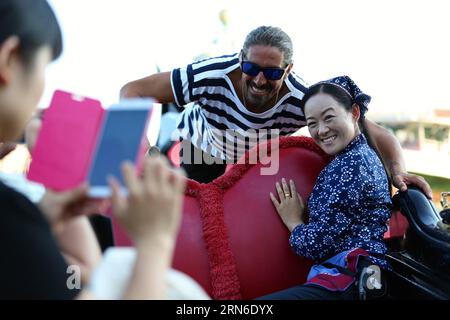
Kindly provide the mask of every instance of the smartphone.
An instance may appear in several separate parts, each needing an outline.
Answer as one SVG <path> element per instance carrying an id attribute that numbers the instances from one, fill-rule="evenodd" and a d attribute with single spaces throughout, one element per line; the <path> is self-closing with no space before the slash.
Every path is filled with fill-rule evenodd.
<path id="1" fill-rule="evenodd" d="M 125 195 L 127 194 L 121 171 L 121 166 L 124 161 L 128 160 L 136 165 L 140 159 L 143 143 L 146 138 L 147 127 L 152 110 L 152 100 L 146 99 L 131 99 L 122 101 L 122 102 L 109 108 L 105 116 L 106 117 L 99 137 L 97 143 L 96 149 L 88 177 L 89 185 L 89 196 L 96 198 L 105 198 L 111 196 L 111 191 L 108 182 L 108 176 L 114 176 L 122 185 L 121 193 Z"/>

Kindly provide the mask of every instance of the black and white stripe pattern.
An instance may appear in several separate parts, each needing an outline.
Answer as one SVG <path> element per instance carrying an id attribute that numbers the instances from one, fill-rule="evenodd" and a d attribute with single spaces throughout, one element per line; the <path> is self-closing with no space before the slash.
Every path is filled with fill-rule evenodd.
<path id="1" fill-rule="evenodd" d="M 245 138 L 257 134 L 261 135 L 268 130 L 278 130 L 279 135 L 289 135 L 305 125 L 305 119 L 299 105 L 307 86 L 302 79 L 292 72 L 285 81 L 289 91 L 274 107 L 262 113 L 258 114 L 248 111 L 239 99 L 227 74 L 239 67 L 238 54 L 234 54 L 205 60 L 193 63 L 184 68 L 179 68 L 172 71 L 171 78 L 172 87 L 176 101 L 179 106 L 184 106 L 188 104 L 180 119 L 178 127 L 181 138 L 190 140 L 195 146 L 216 157 L 224 159 L 237 159 L 242 155 L 241 150 L 246 150 L 253 145 L 244 145 Z M 237 135 L 239 153 L 235 151 L 230 154 L 230 150 L 224 150 L 224 145 L 232 144 Z"/>

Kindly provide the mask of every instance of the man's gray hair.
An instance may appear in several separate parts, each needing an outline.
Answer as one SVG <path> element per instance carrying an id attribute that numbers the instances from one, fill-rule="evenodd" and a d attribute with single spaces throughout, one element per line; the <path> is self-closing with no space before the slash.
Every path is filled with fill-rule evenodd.
<path id="1" fill-rule="evenodd" d="M 291 38 L 281 29 L 277 27 L 267 26 L 260 26 L 249 33 L 246 38 L 243 47 L 242 52 L 244 57 L 248 57 L 248 51 L 251 46 L 259 45 L 275 47 L 279 49 L 284 55 L 284 61 L 285 65 L 292 63 L 293 51 L 293 46 Z"/>

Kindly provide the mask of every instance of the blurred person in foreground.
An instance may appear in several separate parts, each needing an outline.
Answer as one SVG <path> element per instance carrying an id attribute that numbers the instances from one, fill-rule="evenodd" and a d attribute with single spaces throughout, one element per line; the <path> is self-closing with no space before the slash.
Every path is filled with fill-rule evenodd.
<path id="1" fill-rule="evenodd" d="M 84 287 L 71 288 L 68 284 L 68 264 L 80 265 L 83 272 L 89 273 L 100 260 L 100 252 L 94 235 L 84 215 L 98 211 L 100 203 L 88 198 L 86 184 L 69 191 L 57 193 L 48 189 L 37 206 L 27 198 L 0 182 L 0 253 L 1 257 L 0 272 L 3 278 L 0 288 L 0 299 L 87 299 L 96 297 Z M 119 193 L 120 186 L 115 178 L 109 179 L 113 193 L 111 200 L 113 212 L 126 229 L 134 241 L 137 252 L 132 274 L 121 297 L 125 299 L 164 299 L 166 295 L 165 276 L 170 266 L 177 232 L 180 222 L 182 198 L 185 183 L 182 175 L 169 169 L 161 159 L 146 160 L 142 177 L 138 177 L 133 166 L 127 162 L 123 166 L 123 174 L 129 194 L 126 198 Z M 36 107 L 44 88 L 44 78 L 46 66 L 61 55 L 62 48 L 61 30 L 54 14 L 46 0 L 1 0 L 0 5 L 0 140 L 2 152 L 7 153 L 9 146 L 2 143 L 18 140 Z"/>

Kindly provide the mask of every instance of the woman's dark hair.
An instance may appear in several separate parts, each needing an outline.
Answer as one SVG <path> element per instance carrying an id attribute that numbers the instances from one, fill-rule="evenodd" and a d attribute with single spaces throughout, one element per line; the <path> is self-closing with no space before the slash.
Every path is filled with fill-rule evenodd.
<path id="1" fill-rule="evenodd" d="M 32 61 L 37 50 L 46 45 L 51 48 L 53 60 L 57 59 L 62 53 L 62 36 L 60 27 L 53 11 L 46 0 L 0 0 L 0 45 L 11 36 L 17 36 L 20 40 L 20 46 L 19 53 L 22 60 L 28 66 Z"/>
<path id="2" fill-rule="evenodd" d="M 313 96 L 320 93 L 328 94 L 342 106 L 347 112 L 351 112 L 353 104 L 356 103 L 350 95 L 344 90 L 338 86 L 328 83 L 320 83 L 310 87 L 305 94 L 300 105 L 304 114 L 304 110 L 306 102 Z M 360 108 L 360 117 L 358 123 L 359 128 L 366 138 L 369 145 L 376 153 L 383 165 L 385 171 L 388 178 L 389 189 L 391 185 L 391 179 L 386 168 L 386 166 L 370 134 L 367 129 L 366 122 L 365 114 L 364 110 Z"/>

